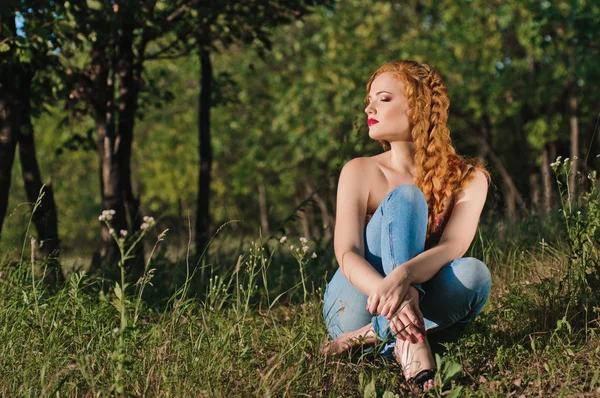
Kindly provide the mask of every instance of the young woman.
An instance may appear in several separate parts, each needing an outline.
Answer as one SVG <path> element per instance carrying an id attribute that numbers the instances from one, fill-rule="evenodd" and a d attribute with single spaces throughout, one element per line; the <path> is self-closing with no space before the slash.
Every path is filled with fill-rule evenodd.
<path id="1" fill-rule="evenodd" d="M 343 167 L 338 184 L 334 248 L 339 267 L 326 289 L 324 300 L 324 317 L 332 340 L 323 347 L 326 353 L 340 353 L 357 345 L 378 343 L 383 355 L 392 354 L 401 365 L 406 378 L 412 385 L 426 390 L 432 387 L 436 367 L 426 335 L 469 323 L 480 313 L 487 299 L 491 284 L 491 276 L 485 264 L 474 258 L 462 258 L 474 237 L 487 193 L 489 174 L 479 162 L 459 156 L 454 149 L 447 125 L 449 101 L 445 87 L 438 72 L 427 65 L 411 61 L 396 61 L 384 65 L 375 72 L 367 84 L 366 110 L 370 137 L 383 144 L 384 152 L 376 156 L 353 159 Z"/>

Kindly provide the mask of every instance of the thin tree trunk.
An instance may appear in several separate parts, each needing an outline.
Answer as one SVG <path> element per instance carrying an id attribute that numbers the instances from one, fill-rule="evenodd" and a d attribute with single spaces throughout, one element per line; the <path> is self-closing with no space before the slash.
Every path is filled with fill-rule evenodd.
<path id="1" fill-rule="evenodd" d="M 120 186 L 128 216 L 128 223 L 131 227 L 131 232 L 138 231 L 142 224 L 142 217 L 139 199 L 133 194 L 131 170 L 131 156 L 136 112 L 138 107 L 139 79 L 141 79 L 141 63 L 136 67 L 134 62 L 133 41 L 134 18 L 131 12 L 125 12 L 123 19 L 124 23 L 120 39 L 119 50 L 119 75 L 120 79 L 119 96 L 119 115 L 118 132 L 119 142 L 117 153 L 120 175 Z M 144 257 L 144 247 L 141 241 L 136 247 L 131 260 L 127 265 L 135 280 L 142 274 L 145 262 Z M 145 45 L 138 50 L 145 51 Z M 141 58 L 144 54 L 138 54 Z"/>
<path id="2" fill-rule="evenodd" d="M 0 234 L 2 231 L 3 222 L 6 216 L 11 183 L 11 179 L 17 141 L 19 118 L 20 120 L 21 107 L 15 95 L 9 92 L 3 78 L 2 79 L 3 90 L 0 90 Z M 1 76 L 15 76 L 10 72 L 8 67 L 1 65 L 0 70 Z"/>
<path id="3" fill-rule="evenodd" d="M 539 174 L 535 171 L 532 171 L 529 176 L 530 192 L 530 199 L 534 210 L 538 209 L 540 204 L 540 195 L 541 191 Z"/>
<path id="4" fill-rule="evenodd" d="M 481 137 L 477 137 L 478 141 L 485 150 L 487 155 L 502 177 L 505 187 L 503 192 L 506 203 L 506 216 L 510 219 L 514 217 L 517 206 L 523 211 L 526 211 L 526 205 L 520 193 L 508 171 L 499 157 L 493 150 L 485 138 Z"/>
<path id="5" fill-rule="evenodd" d="M 267 201 L 266 194 L 266 189 L 264 183 L 258 183 L 258 195 L 260 212 L 262 233 L 262 237 L 267 237 L 271 235 L 270 232 L 268 217 Z"/>
<path id="6" fill-rule="evenodd" d="M 303 231 L 303 236 L 308 239 L 310 240 L 311 238 L 311 234 L 309 221 L 306 213 L 307 209 L 306 206 L 303 210 L 299 211 L 298 216 L 300 218 Z"/>
<path id="7" fill-rule="evenodd" d="M 41 204 L 31 218 L 38 233 L 38 240 L 40 244 L 40 251 L 51 271 L 47 274 L 47 282 L 52 283 L 63 278 L 58 259 L 60 246 L 58 234 L 56 205 L 51 185 L 45 185 L 44 192 L 41 200 Z M 33 127 L 31 121 L 30 96 L 30 85 L 32 76 L 24 80 L 24 86 L 21 92 L 24 107 L 21 120 L 21 126 L 18 136 L 19 152 L 26 194 L 28 201 L 33 204 L 37 201 L 43 186 L 35 148 Z"/>
<path id="8" fill-rule="evenodd" d="M 209 51 L 201 45 L 199 49 L 201 69 L 200 82 L 201 88 L 199 102 L 199 172 L 198 189 L 197 212 L 195 242 L 197 254 L 201 254 L 206 246 L 210 235 L 210 190 L 212 159 L 212 151 L 210 139 L 210 114 L 212 91 L 212 84 L 213 74 Z"/>
<path id="9" fill-rule="evenodd" d="M 18 77 L 23 74 L 23 68 L 21 64 L 15 60 L 12 49 L 6 52 L 0 53 L 0 174 L 0 233 L 1 233 L 4 220 L 6 216 L 11 182 L 12 168 L 14 162 L 19 126 L 23 109 L 19 94 L 21 79 Z M 8 15 L 0 14 L 0 41 L 12 33 L 4 31 L 4 26 L 7 24 L 11 31 L 15 31 L 15 22 L 14 14 L 9 13 Z"/>
<path id="10" fill-rule="evenodd" d="M 91 78 L 97 95 L 94 105 L 94 112 L 97 137 L 97 149 L 100 163 L 99 167 L 102 202 L 102 207 L 105 211 L 110 209 L 115 211 L 111 224 L 115 231 L 128 230 L 127 225 L 124 202 L 121 187 L 118 157 L 116 155 L 118 144 L 115 130 L 114 111 L 114 87 L 112 62 L 108 61 L 105 56 L 103 43 L 96 41 L 92 51 L 92 69 L 98 72 Z M 117 277 L 117 270 L 115 266 L 119 259 L 119 252 L 117 244 L 107 228 L 103 222 L 101 232 L 102 245 L 95 266 L 103 266 L 111 279 Z M 107 47 L 113 47 L 112 39 Z"/>
<path id="11" fill-rule="evenodd" d="M 570 112 L 570 138 L 571 142 L 570 149 L 570 155 L 572 162 L 572 166 L 571 173 L 569 177 L 569 184 L 571 199 L 573 203 L 576 199 L 577 190 L 576 181 L 579 159 L 579 134 L 578 105 L 576 96 L 572 94 L 569 100 Z"/>
<path id="12" fill-rule="evenodd" d="M 542 149 L 542 160 L 541 169 L 542 181 L 543 203 L 543 208 L 544 214 L 549 214 L 552 207 L 552 188 L 551 169 L 549 157 L 549 153 L 547 145 L 544 145 Z"/>
<path id="13" fill-rule="evenodd" d="M 477 128 L 481 133 L 481 135 L 474 138 L 473 142 L 478 144 L 485 155 L 487 155 L 498 171 L 501 175 L 505 186 L 503 192 L 506 208 L 505 212 L 508 219 L 513 219 L 515 215 L 517 206 L 523 211 L 526 211 L 526 205 L 517 187 L 501 159 L 494 151 L 488 140 L 490 133 L 490 120 L 484 115 L 480 120 L 479 125 Z"/>
<path id="14" fill-rule="evenodd" d="M 325 235 L 325 239 L 329 241 L 332 237 L 332 231 L 335 225 L 335 220 L 330 213 L 326 201 L 315 190 L 309 178 L 307 176 L 305 179 L 305 185 L 308 195 L 312 194 L 315 201 L 319 207 L 321 214 L 323 231 Z"/>

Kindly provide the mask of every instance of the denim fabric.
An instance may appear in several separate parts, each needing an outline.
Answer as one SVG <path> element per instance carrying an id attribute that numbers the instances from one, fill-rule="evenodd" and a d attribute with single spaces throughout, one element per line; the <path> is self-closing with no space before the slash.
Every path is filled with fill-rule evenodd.
<path id="1" fill-rule="evenodd" d="M 379 206 L 365 229 L 365 258 L 381 275 L 386 276 L 397 266 L 420 254 L 424 249 L 428 216 L 428 208 L 423 194 L 415 184 L 401 184 L 386 196 Z M 488 297 L 491 285 L 491 275 L 485 264 L 474 258 L 458 258 L 445 265 L 429 281 L 415 286 L 421 293 L 420 305 L 428 335 L 447 328 L 452 325 L 470 322 L 480 313 Z M 338 269 L 329 283 L 325 291 L 323 312 L 330 337 L 336 338 L 344 333 L 358 329 L 369 323 L 373 325 L 379 339 L 383 342 L 381 352 L 385 355 L 390 354 L 395 344 L 387 319 L 382 316 L 373 316 L 366 309 L 367 296 L 353 286 Z"/>

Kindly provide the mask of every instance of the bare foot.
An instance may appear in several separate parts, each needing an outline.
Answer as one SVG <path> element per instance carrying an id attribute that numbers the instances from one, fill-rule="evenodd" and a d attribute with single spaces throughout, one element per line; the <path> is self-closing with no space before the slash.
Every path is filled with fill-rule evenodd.
<path id="1" fill-rule="evenodd" d="M 343 334 L 339 337 L 324 344 L 321 348 L 321 354 L 338 355 L 354 347 L 367 344 L 372 344 L 376 342 L 377 338 L 371 323 L 361 328 L 354 331 L 348 332 Z"/>
<path id="2" fill-rule="evenodd" d="M 396 339 L 396 345 L 394 351 L 394 357 L 402 367 L 405 378 L 407 381 L 414 377 L 424 370 L 435 369 L 436 365 L 427 339 L 425 338 L 424 342 L 411 343 L 400 339 Z M 430 378 L 423 381 L 422 387 L 424 392 L 433 387 L 434 383 L 434 378 Z"/>

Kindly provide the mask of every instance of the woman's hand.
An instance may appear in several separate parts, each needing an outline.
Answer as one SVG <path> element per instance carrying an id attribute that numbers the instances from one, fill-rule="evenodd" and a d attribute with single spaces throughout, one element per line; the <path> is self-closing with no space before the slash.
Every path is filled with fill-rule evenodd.
<path id="1" fill-rule="evenodd" d="M 411 286 L 405 299 L 401 304 L 399 309 L 391 318 L 389 322 L 391 331 L 399 338 L 403 340 L 407 340 L 411 343 L 424 342 L 425 334 L 423 315 L 419 307 L 419 293 L 417 289 Z"/>
<path id="2" fill-rule="evenodd" d="M 386 276 L 378 285 L 374 292 L 368 297 L 366 309 L 373 315 L 378 314 L 384 316 L 389 320 L 395 314 L 406 295 L 410 286 L 410 282 L 408 277 L 398 268 Z"/>

